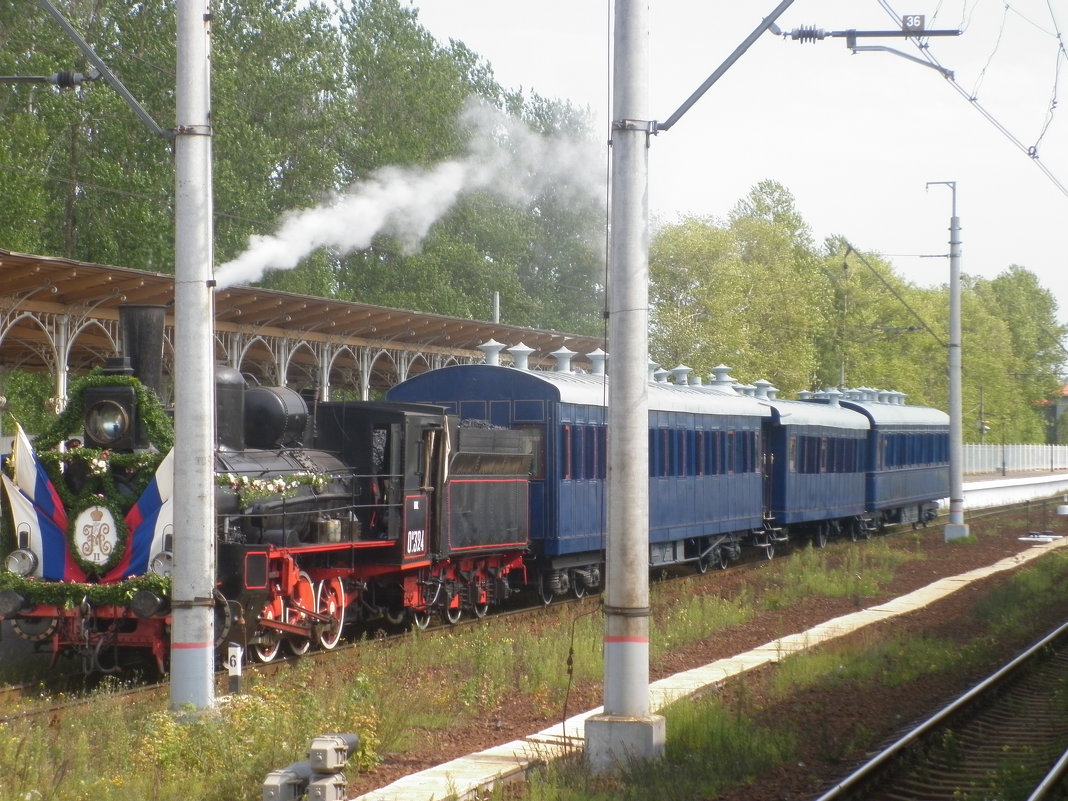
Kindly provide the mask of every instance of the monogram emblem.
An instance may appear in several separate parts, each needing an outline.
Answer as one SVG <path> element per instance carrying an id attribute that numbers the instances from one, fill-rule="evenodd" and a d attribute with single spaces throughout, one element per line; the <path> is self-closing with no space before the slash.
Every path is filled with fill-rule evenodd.
<path id="1" fill-rule="evenodd" d="M 100 565 L 107 563 L 117 543 L 116 525 L 110 510 L 101 506 L 94 506 L 86 509 L 79 514 L 76 520 L 74 532 L 74 544 L 82 559 L 93 564 Z"/>

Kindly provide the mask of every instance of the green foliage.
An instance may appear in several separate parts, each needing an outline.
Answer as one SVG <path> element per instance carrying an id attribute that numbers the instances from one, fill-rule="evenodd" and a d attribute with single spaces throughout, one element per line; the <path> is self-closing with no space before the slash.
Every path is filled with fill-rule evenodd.
<path id="1" fill-rule="evenodd" d="M 922 676 L 965 667 L 968 655 L 963 653 L 959 644 L 928 636 L 912 636 L 905 638 L 876 638 L 861 645 L 845 649 L 832 646 L 788 656 L 780 661 L 773 684 L 780 698 L 817 684 L 841 685 L 843 693 L 851 692 L 856 684 L 873 684 L 881 686 L 898 686 Z"/>
<path id="2" fill-rule="evenodd" d="M 85 411 L 84 406 L 84 394 L 86 389 L 92 387 L 133 387 L 139 415 L 150 443 L 162 456 L 174 446 L 173 425 L 155 394 L 135 378 L 118 375 L 105 375 L 98 369 L 89 374 L 73 381 L 69 391 L 70 395 L 64 410 L 33 440 L 37 451 L 45 451 L 56 447 L 63 440 L 72 435 L 81 435 L 83 431 Z M 121 457 L 117 453 L 114 458 Z"/>
<path id="3" fill-rule="evenodd" d="M 54 379 L 48 373 L 42 372 L 32 373 L 16 370 L 6 375 L 3 391 L 9 402 L 3 416 L 3 431 L 10 434 L 14 429 L 16 419 L 28 432 L 37 432 L 43 430 L 54 422 L 55 416 L 51 400 L 56 393 Z"/>
<path id="4" fill-rule="evenodd" d="M 76 607 L 85 599 L 94 607 L 110 605 L 125 606 L 138 590 L 147 590 L 161 597 L 170 597 L 171 579 L 150 573 L 122 581 L 108 584 L 69 582 L 45 582 L 24 578 L 6 570 L 0 570 L 0 590 L 13 590 L 31 603 L 71 609 Z"/>
<path id="5" fill-rule="evenodd" d="M 883 540 L 876 540 L 861 548 L 816 548 L 809 546 L 796 551 L 790 560 L 767 581 L 767 592 L 761 594 L 764 599 L 773 599 L 778 606 L 787 605 L 807 597 L 841 597 L 855 599 L 858 604 L 864 599 L 877 594 L 879 587 L 893 577 L 895 569 L 910 558 L 906 552 L 889 548 Z"/>
<path id="6" fill-rule="evenodd" d="M 920 288 L 902 280 L 884 258 L 854 251 L 843 238 L 832 238 L 817 250 L 789 192 L 773 181 L 763 181 L 738 203 L 727 222 L 689 217 L 657 229 L 650 250 L 651 347 L 653 358 L 669 368 L 681 362 L 706 376 L 716 364 L 727 364 L 742 384 L 766 377 L 787 397 L 800 390 L 865 386 L 904 391 L 910 404 L 947 408 L 948 287 Z M 1028 270 L 1014 265 L 992 281 L 964 278 L 962 292 L 964 438 L 971 443 L 980 439 L 980 417 L 992 428 L 988 436 L 1011 442 L 1058 441 L 1047 401 L 1056 394 L 1068 358 L 1059 341 L 1066 329 L 1057 322 L 1057 303 Z"/>
<path id="7" fill-rule="evenodd" d="M 138 704 L 116 703 L 109 697 L 115 688 L 105 687 L 97 703 L 81 715 L 56 716 L 49 727 L 41 727 L 34 719 L 13 721 L 0 730 L 0 796 L 7 798 L 63 797 L 77 801 L 143 801 L 178 801 L 191 798 L 214 801 L 258 798 L 265 774 L 307 757 L 307 745 L 313 737 L 330 732 L 352 732 L 360 735 L 360 747 L 345 766 L 352 773 L 371 768 L 378 760 L 375 715 L 346 693 L 340 693 L 300 666 L 287 677 L 280 677 L 270 686 L 251 686 L 245 694 L 224 699 L 216 713 L 146 711 Z"/>
<path id="8" fill-rule="evenodd" d="M 286 212 L 317 205 L 388 165 L 427 167 L 465 154 L 470 133 L 458 120 L 472 95 L 544 132 L 588 137 L 589 114 L 564 103 L 507 89 L 496 83 L 491 66 L 461 42 L 438 43 L 419 23 L 417 11 L 399 0 L 332 0 L 325 2 L 223 0 L 212 7 L 212 70 L 214 250 L 221 263 L 243 251 L 251 236 L 273 232 Z M 167 272 L 173 271 L 174 164 L 172 146 L 151 134 L 106 82 L 96 81 L 74 91 L 21 83 L 0 87 L 0 108 L 7 122 L 0 138 L 0 189 L 20 202 L 0 209 L 0 242 L 12 249 Z M 596 334 L 603 289 L 603 209 L 555 195 L 552 187 L 523 208 L 472 197 L 441 223 L 417 255 L 385 236 L 361 254 L 314 253 L 295 272 L 270 274 L 263 283 L 272 288 L 467 317 L 489 318 L 493 292 L 500 291 L 505 322 Z M 175 118 L 175 2 L 136 4 L 104 0 L 92 4 L 61 2 L 61 10 L 159 124 L 166 128 Z M 68 67 L 90 72 L 81 55 L 46 13 L 11 0 L 0 0 L 0 69 L 11 75 L 47 75 Z"/>
<path id="9" fill-rule="evenodd" d="M 1010 580 L 994 592 L 980 600 L 976 606 L 976 617 L 995 629 L 1013 630 L 1043 605 L 1045 597 L 1055 597 L 1059 594 L 1064 572 L 1068 567 L 1068 555 L 1059 551 L 1050 554 L 1027 569 L 1013 573 Z"/>
<path id="10" fill-rule="evenodd" d="M 466 155 L 472 134 L 460 116 L 471 96 L 523 120 L 533 131 L 575 141 L 591 139 L 591 114 L 568 103 L 501 87 L 487 62 L 461 42 L 438 43 L 419 22 L 418 10 L 400 0 L 221 1 L 212 8 L 214 248 L 220 263 L 240 254 L 253 236 L 271 233 L 288 211 L 315 206 L 389 165 L 423 168 Z M 667 368 L 683 362 L 701 375 L 726 362 L 743 383 L 766 377 L 787 396 L 799 390 L 865 385 L 907 392 L 910 402 L 946 408 L 946 289 L 913 287 L 876 255 L 848 253 L 842 236 L 817 246 L 789 191 L 773 180 L 759 182 L 722 221 L 688 217 L 656 229 L 650 253 L 651 354 Z M 262 283 L 271 288 L 471 318 L 489 319 L 494 291 L 500 293 L 503 322 L 595 335 L 604 333 L 605 217 L 602 198 L 575 198 L 552 184 L 518 205 L 489 194 L 469 194 L 429 230 L 419 252 L 383 233 L 362 253 L 313 252 L 296 270 L 269 274 Z M 167 272 L 173 271 L 174 168 L 172 146 L 150 134 L 111 87 L 99 80 L 73 91 L 32 84 L 0 85 L 0 191 L 19 200 L 0 209 L 0 240 L 6 248 Z M 965 439 L 977 441 L 981 416 L 999 441 L 1038 441 L 1063 437 L 1044 411 L 1066 365 L 1055 300 L 1024 267 L 1013 264 L 994 280 L 965 278 L 963 312 Z M 175 3 L 67 2 L 60 9 L 161 125 L 175 119 Z M 44 11 L 13 0 L 0 0 L 0 70 L 9 75 L 49 75 L 64 67 L 89 72 L 81 54 Z M 33 431 L 54 388 L 19 385 L 11 374 L 12 411 Z"/>

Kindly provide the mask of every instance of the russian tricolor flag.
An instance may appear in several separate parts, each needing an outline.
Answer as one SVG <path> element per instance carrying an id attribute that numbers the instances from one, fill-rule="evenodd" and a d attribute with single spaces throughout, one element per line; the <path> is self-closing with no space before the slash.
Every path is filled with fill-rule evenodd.
<path id="1" fill-rule="evenodd" d="M 32 446 L 21 425 L 16 423 L 16 435 L 13 456 L 15 467 L 15 482 L 19 488 L 39 510 L 55 523 L 60 529 L 66 531 L 68 524 L 67 515 L 57 492 L 42 464 L 37 460 Z"/>
<path id="2" fill-rule="evenodd" d="M 11 480 L 5 473 L 2 477 L 4 489 L 10 503 L 17 542 L 23 543 L 40 558 L 33 576 L 52 581 L 85 581 L 85 573 L 73 559 L 67 537 L 67 515 L 55 487 L 35 455 L 28 438 L 22 428 L 16 423 L 16 435 L 12 457 L 14 463 L 15 481 Z"/>
<path id="3" fill-rule="evenodd" d="M 173 490 L 173 448 L 157 468 L 155 475 L 138 500 L 125 516 L 127 535 L 126 549 L 120 562 L 101 579 L 105 582 L 117 581 L 133 576 L 141 575 L 147 572 L 152 557 L 164 549 L 164 538 L 173 530 L 173 514 L 171 498 Z"/>

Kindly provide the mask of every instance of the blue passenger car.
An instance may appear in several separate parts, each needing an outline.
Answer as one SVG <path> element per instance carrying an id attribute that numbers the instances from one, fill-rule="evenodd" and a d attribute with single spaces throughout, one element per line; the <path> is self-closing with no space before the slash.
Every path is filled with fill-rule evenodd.
<path id="1" fill-rule="evenodd" d="M 535 465 L 531 485 L 531 545 L 537 580 L 545 598 L 571 590 L 579 594 L 600 584 L 606 531 L 607 419 L 605 376 L 557 372 L 539 372 L 493 365 L 461 365 L 422 373 L 392 388 L 387 396 L 390 401 L 413 401 L 442 405 L 465 421 L 478 421 L 528 431 Z M 741 542 L 763 530 L 761 421 L 771 413 L 765 404 L 740 396 L 666 384 L 649 383 L 650 461 L 650 564 L 658 566 L 692 562 L 702 569 L 714 562 L 724 565 L 739 554 Z"/>
<path id="2" fill-rule="evenodd" d="M 901 393 L 877 393 L 873 390 L 860 390 L 849 394 L 842 402 L 843 407 L 857 410 L 872 422 L 868 443 L 866 492 L 868 509 L 874 523 L 880 527 L 893 523 L 925 524 L 937 517 L 937 500 L 949 496 L 949 415 L 935 408 L 905 405 Z"/>
<path id="3" fill-rule="evenodd" d="M 774 399 L 769 401 L 773 416 L 765 423 L 766 461 L 769 512 L 776 525 L 789 529 L 791 538 L 800 533 L 822 548 L 829 537 L 848 532 L 854 539 L 862 532 L 866 505 L 865 488 L 867 447 L 870 425 L 868 417 L 831 400 L 824 404 Z"/>

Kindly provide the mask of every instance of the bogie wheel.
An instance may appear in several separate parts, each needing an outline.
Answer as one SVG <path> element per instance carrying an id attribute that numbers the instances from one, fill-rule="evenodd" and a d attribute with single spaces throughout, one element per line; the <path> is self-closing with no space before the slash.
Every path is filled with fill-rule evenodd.
<path id="1" fill-rule="evenodd" d="M 279 633 L 275 630 L 264 627 L 260 627 L 255 634 L 262 640 L 253 645 L 253 652 L 258 661 L 265 663 L 272 662 L 277 656 L 280 650 L 281 640 Z M 280 598 L 266 606 L 260 615 L 260 620 L 280 620 L 285 611 L 281 609 Z"/>
<path id="2" fill-rule="evenodd" d="M 712 557 L 710 556 L 699 556 L 696 563 L 696 569 L 699 574 L 703 574 L 707 573 L 711 565 Z"/>
<path id="3" fill-rule="evenodd" d="M 728 568 L 730 560 L 728 552 L 725 548 L 719 548 L 717 554 L 718 564 L 719 570 L 725 570 Z"/>
<path id="4" fill-rule="evenodd" d="M 480 579 L 475 582 L 468 585 L 466 595 L 474 616 L 478 619 L 482 619 L 487 615 L 489 610 L 488 589 L 487 584 Z"/>
<path id="5" fill-rule="evenodd" d="M 544 575 L 539 582 L 539 595 L 544 605 L 547 606 L 551 604 L 554 598 L 554 592 L 547 584 Z"/>
<path id="6" fill-rule="evenodd" d="M 410 612 L 411 620 L 414 626 L 421 631 L 427 629 L 430 623 L 431 613 L 427 610 L 416 610 L 412 609 Z"/>
<path id="7" fill-rule="evenodd" d="M 333 650 L 341 640 L 342 632 L 344 627 L 346 600 L 343 586 L 339 578 L 335 577 L 320 583 L 317 588 L 316 610 L 319 614 L 328 615 L 336 621 L 328 627 L 321 630 L 318 636 L 318 641 L 324 650 Z"/>
<path id="8" fill-rule="evenodd" d="M 586 584 L 578 574 L 572 573 L 570 578 L 571 582 L 572 593 L 576 599 L 582 599 L 586 594 Z"/>
<path id="9" fill-rule="evenodd" d="M 860 536 L 860 528 L 861 524 L 855 520 L 849 521 L 849 528 L 848 528 L 850 540 L 853 542 L 857 542 Z"/>
<path id="10" fill-rule="evenodd" d="M 388 622 L 394 625 L 400 625 L 405 621 L 406 611 L 403 608 L 399 609 L 388 609 L 383 613 Z"/>
<path id="11" fill-rule="evenodd" d="M 817 526 L 815 531 L 812 536 L 812 543 L 815 548 L 822 548 L 826 547 L 828 539 L 828 532 L 826 524 L 819 523 Z"/>
<path id="12" fill-rule="evenodd" d="M 767 545 L 763 546 L 765 551 L 765 559 L 770 561 L 774 558 L 775 552 L 775 547 L 773 543 L 768 543 Z"/>
<path id="13" fill-rule="evenodd" d="M 445 617 L 448 623 L 454 625 L 458 623 L 462 616 L 462 608 L 458 605 L 454 607 L 452 606 L 446 607 L 445 612 Z"/>
<path id="14" fill-rule="evenodd" d="M 296 607 L 286 607 L 286 623 L 299 624 L 305 620 L 306 616 L 302 610 L 316 610 L 316 592 L 309 575 L 301 570 L 293 589 L 293 601 Z M 292 653 L 299 656 L 307 653 L 311 646 L 311 638 L 298 635 L 290 635 L 285 638 L 286 647 Z"/>

